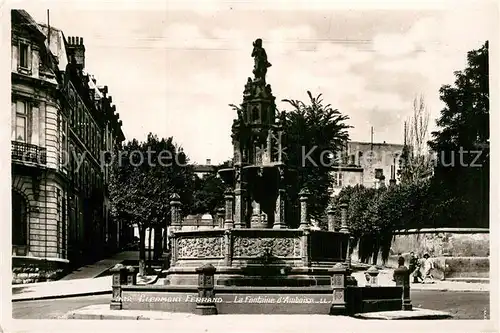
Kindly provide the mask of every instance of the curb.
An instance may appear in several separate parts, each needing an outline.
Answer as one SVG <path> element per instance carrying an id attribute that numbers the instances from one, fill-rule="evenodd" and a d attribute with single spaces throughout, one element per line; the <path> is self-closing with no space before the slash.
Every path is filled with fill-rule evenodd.
<path id="1" fill-rule="evenodd" d="M 14 302 L 32 301 L 39 300 L 44 300 L 57 299 L 78 297 L 91 296 L 103 295 L 108 294 L 112 294 L 112 290 L 103 290 L 97 291 L 85 292 L 73 294 L 54 295 L 36 296 L 31 296 L 12 298 L 11 301 Z M 463 289 L 457 289 L 459 290 L 447 288 L 411 288 L 411 291 L 427 291 L 450 292 L 490 292 L 490 290 Z"/>
<path id="2" fill-rule="evenodd" d="M 98 314 L 84 313 L 80 313 L 72 312 L 74 313 L 67 314 L 61 317 L 61 319 L 72 320 L 72 319 L 79 320 L 151 320 L 155 318 L 146 317 L 142 315 L 122 314 L 124 315 L 108 315 Z"/>
<path id="3" fill-rule="evenodd" d="M 489 293 L 490 291 L 491 290 L 467 289 L 459 289 L 439 288 L 420 288 L 422 289 L 416 288 L 411 288 L 410 291 L 430 291 L 449 292 L 485 292 Z"/>
<path id="4" fill-rule="evenodd" d="M 354 315 L 355 318 L 366 320 L 430 320 L 451 319 L 454 317 L 449 313 L 441 311 L 425 309 L 421 308 L 414 308 L 413 310 L 409 311 L 404 310 L 392 311 L 371 312 L 365 313 L 359 313 Z"/>
<path id="5" fill-rule="evenodd" d="M 104 291 L 96 291 L 73 294 L 55 295 L 37 296 L 25 297 L 12 299 L 12 302 L 33 301 L 36 300 L 46 300 L 55 299 L 68 298 L 75 297 L 92 296 L 99 295 L 110 294 L 113 292 L 110 290 L 106 290 Z"/>
<path id="6" fill-rule="evenodd" d="M 93 320 L 165 320 L 188 319 L 193 316 L 200 318 L 205 317 L 195 313 L 187 312 L 168 312 L 141 310 L 110 310 L 109 305 L 94 305 L 71 311 L 60 317 L 60 319 Z M 411 311 L 398 310 L 394 311 L 383 311 L 363 313 L 358 313 L 351 316 L 346 315 L 332 316 L 327 314 L 319 315 L 325 318 L 341 317 L 346 319 L 363 320 L 424 320 L 449 319 L 454 317 L 447 312 L 416 308 Z M 217 315 L 222 321 L 224 316 L 231 316 L 231 314 Z M 290 314 L 289 316 L 295 316 Z"/>

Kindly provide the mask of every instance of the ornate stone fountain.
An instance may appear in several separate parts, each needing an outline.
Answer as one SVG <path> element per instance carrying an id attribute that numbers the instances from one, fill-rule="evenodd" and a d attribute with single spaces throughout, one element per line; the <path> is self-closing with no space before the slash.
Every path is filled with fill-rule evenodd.
<path id="1" fill-rule="evenodd" d="M 238 115 L 231 129 L 234 149 L 233 167 L 219 171 L 229 188 L 225 196 L 225 211 L 219 228 L 200 230 L 182 230 L 179 195 L 171 196 L 171 262 L 163 284 L 139 285 L 134 278 L 136 273 L 133 267 L 118 267 L 113 272 L 113 294 L 110 307 L 114 309 L 156 310 L 207 314 L 228 313 L 299 313 L 350 314 L 375 311 L 408 309 L 408 285 L 401 282 L 409 281 L 407 272 L 396 279 L 401 286 L 378 286 L 356 287 L 356 280 L 351 277 L 349 249 L 350 237 L 347 221 L 347 204 L 341 204 L 341 226 L 333 218 L 333 209 L 328 211 L 328 230 L 311 230 L 307 214 L 308 191 L 303 189 L 300 194 L 300 225 L 298 229 L 287 228 L 284 211 L 285 199 L 284 181 L 289 174 L 281 154 L 281 139 L 283 135 L 282 117 L 277 117 L 274 97 L 265 77 L 269 63 L 260 38 L 254 42 L 252 55 L 255 59 L 254 78 L 247 81 L 241 106 L 236 108 Z"/>
<path id="2" fill-rule="evenodd" d="M 220 175 L 229 188 L 225 196 L 225 217 L 222 229 L 181 231 L 182 222 L 176 211 L 179 203 L 175 197 L 172 202 L 173 212 L 172 257 L 166 280 L 167 285 L 197 285 L 195 268 L 208 263 L 216 267 L 215 281 L 217 285 L 306 286 L 329 285 L 331 281 L 328 269 L 339 263 L 344 263 L 344 272 L 348 275 L 347 260 L 349 233 L 347 228 L 326 231 L 310 230 L 307 214 L 307 201 L 309 194 L 306 189 L 300 193 L 301 209 L 301 221 L 299 229 L 288 229 L 285 220 L 285 179 L 290 174 L 283 161 L 282 146 L 284 114 L 277 113 L 271 85 L 266 83 L 266 73 L 270 66 L 260 38 L 253 42 L 254 78 L 248 78 L 243 94 L 243 100 L 240 106 L 232 106 L 238 114 L 232 125 L 232 141 L 234 149 L 233 167 L 218 171 Z"/>

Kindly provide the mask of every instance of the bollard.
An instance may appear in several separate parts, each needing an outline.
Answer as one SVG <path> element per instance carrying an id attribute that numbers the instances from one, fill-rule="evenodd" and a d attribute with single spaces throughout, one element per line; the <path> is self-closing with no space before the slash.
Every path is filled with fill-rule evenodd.
<path id="1" fill-rule="evenodd" d="M 227 229 L 231 229 L 234 227 L 233 212 L 233 208 L 234 194 L 232 190 L 231 189 L 227 189 L 224 194 L 225 202 L 225 215 L 224 228 Z"/>
<path id="2" fill-rule="evenodd" d="M 131 266 L 128 266 L 126 267 L 127 271 L 127 276 L 126 281 L 127 279 L 127 285 L 136 285 L 137 283 L 137 273 L 135 267 Z"/>
<path id="3" fill-rule="evenodd" d="M 332 303 L 330 309 L 330 315 L 344 315 L 346 311 L 347 307 L 345 296 L 345 290 L 347 283 L 347 270 L 345 266 L 340 263 L 338 263 L 333 266 L 335 267 L 328 269 L 331 277 L 332 299 Z"/>
<path id="4" fill-rule="evenodd" d="M 126 284 L 127 282 L 127 269 L 121 264 L 117 264 L 109 271 L 113 273 L 112 278 L 112 297 L 110 305 L 110 309 L 115 310 L 122 310 L 122 294 L 121 285 Z"/>
<path id="5" fill-rule="evenodd" d="M 177 193 L 173 193 L 170 197 L 171 215 L 171 224 L 172 230 L 181 230 L 182 226 L 182 224 L 180 212 L 180 207 L 181 203 L 180 201 L 180 197 Z M 168 224 L 166 227 L 168 228 Z"/>
<path id="6" fill-rule="evenodd" d="M 365 286 L 373 287 L 378 286 L 378 278 L 379 272 L 375 266 L 372 266 L 366 271 L 365 276 L 367 279 L 367 285 Z"/>
<path id="7" fill-rule="evenodd" d="M 308 228 L 309 224 L 308 214 L 307 209 L 308 204 L 307 202 L 309 198 L 310 194 L 310 192 L 305 188 L 304 188 L 299 192 L 300 210 L 300 224 L 299 229 L 304 229 Z"/>
<path id="8" fill-rule="evenodd" d="M 335 209 L 333 204 L 330 204 L 327 209 L 328 223 L 328 231 L 335 231 Z"/>
<path id="9" fill-rule="evenodd" d="M 344 232 L 347 233 L 349 232 L 349 228 L 347 219 L 348 213 L 347 208 L 348 210 L 348 204 L 346 203 L 342 203 L 341 205 L 340 203 L 341 215 L 341 223 L 340 232 Z"/>
<path id="10" fill-rule="evenodd" d="M 311 264 L 309 260 L 310 256 L 309 240 L 310 236 L 310 230 L 308 226 L 307 226 L 302 229 L 301 244 L 301 253 L 302 265 L 307 268 Z"/>
<path id="11" fill-rule="evenodd" d="M 217 309 L 214 300 L 214 276 L 216 269 L 212 264 L 207 264 L 197 268 L 196 271 L 198 274 L 198 297 L 196 307 L 198 313 L 202 315 L 217 315 Z"/>
<path id="12" fill-rule="evenodd" d="M 408 268 L 404 264 L 404 258 L 400 257 L 398 260 L 399 267 L 395 269 L 393 274 L 395 282 L 396 282 L 396 286 L 401 286 L 403 289 L 403 310 L 410 311 L 412 310 L 412 306 L 410 296 L 410 272 Z"/>

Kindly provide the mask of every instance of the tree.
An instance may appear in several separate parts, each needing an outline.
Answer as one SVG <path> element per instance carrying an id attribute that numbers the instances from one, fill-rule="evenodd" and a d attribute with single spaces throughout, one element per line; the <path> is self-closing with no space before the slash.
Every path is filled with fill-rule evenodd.
<path id="1" fill-rule="evenodd" d="M 432 133 L 432 140 L 428 143 L 437 155 L 434 180 L 436 186 L 449 193 L 450 197 L 444 198 L 449 206 L 443 208 L 450 212 L 443 214 L 443 220 L 439 223 L 450 226 L 465 227 L 489 226 L 489 84 L 488 41 L 480 49 L 467 52 L 467 67 L 462 71 L 455 72 L 456 79 L 454 85 L 444 85 L 440 90 L 440 98 L 445 104 L 437 123 L 440 129 Z M 445 218 L 450 215 L 450 219 Z"/>
<path id="2" fill-rule="evenodd" d="M 333 109 L 330 104 L 324 105 L 320 94 L 314 98 L 308 90 L 309 104 L 296 100 L 283 100 L 291 105 L 293 109 L 286 113 L 286 119 L 284 127 L 285 138 L 284 143 L 287 165 L 291 169 L 295 171 L 295 179 L 289 179 L 286 186 L 287 194 L 287 203 L 286 218 L 290 226 L 297 226 L 299 222 L 299 213 L 298 194 L 302 188 L 307 188 L 311 194 L 308 205 L 308 212 L 312 218 L 319 220 L 323 217 L 330 198 L 329 190 L 333 181 L 331 174 L 334 156 L 340 152 L 348 137 L 347 129 L 351 127 L 345 124 L 348 117 L 340 113 L 337 109 Z"/>
<path id="3" fill-rule="evenodd" d="M 141 143 L 134 139 L 123 146 L 123 150 L 114 156 L 110 170 L 110 197 L 112 205 L 112 215 L 126 224 L 137 227 L 139 232 L 140 258 L 140 274 L 144 275 L 146 257 L 145 252 L 145 240 L 146 230 L 154 228 L 160 232 L 155 232 L 155 235 L 161 235 L 161 228 L 165 228 L 170 221 L 170 209 L 169 198 L 172 193 L 178 193 L 185 208 L 190 209 L 192 193 L 194 186 L 194 174 L 192 168 L 186 164 L 188 159 L 181 149 L 174 144 L 172 137 L 160 140 L 156 135 L 149 134 L 146 141 Z"/>
<path id="4" fill-rule="evenodd" d="M 410 183 L 403 183 L 385 188 L 367 188 L 361 185 L 344 188 L 336 197 L 336 202 L 348 202 L 348 224 L 354 240 L 353 247 L 359 246 L 359 259 L 367 264 L 371 257 L 373 265 L 377 262 L 379 252 L 381 252 L 382 260 L 387 261 L 394 231 L 400 229 L 434 227 L 435 209 L 439 204 L 436 200 L 436 195 L 431 190 L 429 180 Z M 340 211 L 336 217 L 340 219 Z"/>
<path id="5" fill-rule="evenodd" d="M 427 142 L 429 118 L 429 111 L 425 103 L 424 97 L 420 96 L 417 100 L 415 96 L 413 103 L 413 113 L 408 122 L 405 122 L 404 139 L 404 146 L 401 158 L 401 167 L 399 171 L 400 180 L 404 183 L 409 183 L 429 178 L 432 174 L 432 167 L 430 155 L 427 149 Z"/>
<path id="6" fill-rule="evenodd" d="M 224 207 L 224 196 L 225 186 L 223 182 L 216 174 L 209 173 L 200 178 L 196 177 L 195 184 L 195 189 L 193 195 L 193 214 L 201 214 L 208 213 L 215 217 L 217 209 Z"/>

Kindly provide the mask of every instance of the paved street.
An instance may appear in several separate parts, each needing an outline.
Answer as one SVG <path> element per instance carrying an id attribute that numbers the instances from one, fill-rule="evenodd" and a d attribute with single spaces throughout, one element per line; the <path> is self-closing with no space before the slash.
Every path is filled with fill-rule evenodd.
<path id="1" fill-rule="evenodd" d="M 87 296 L 79 297 L 73 297 L 57 299 L 15 302 L 12 303 L 12 317 L 15 319 L 56 319 L 63 315 L 69 311 L 90 305 L 99 304 L 104 304 L 109 302 L 112 295 L 108 294 L 106 295 Z"/>
<path id="2" fill-rule="evenodd" d="M 454 319 L 484 319 L 485 313 L 486 310 L 486 319 L 489 319 L 489 314 L 490 300 L 488 292 L 468 292 L 421 290 L 416 290 L 411 292 L 412 303 L 414 307 L 418 307 L 427 309 L 438 310 L 448 312 L 452 315 Z"/>
<path id="3" fill-rule="evenodd" d="M 454 317 L 454 319 L 484 319 L 484 310 L 489 319 L 489 292 L 448 292 L 425 290 L 426 291 L 417 290 L 412 292 L 412 302 L 415 307 L 450 312 Z M 13 318 L 18 319 L 55 319 L 65 314 L 66 312 L 90 305 L 108 303 L 111 295 L 99 295 L 95 296 L 76 297 L 51 300 L 27 301 L 13 303 Z"/>

